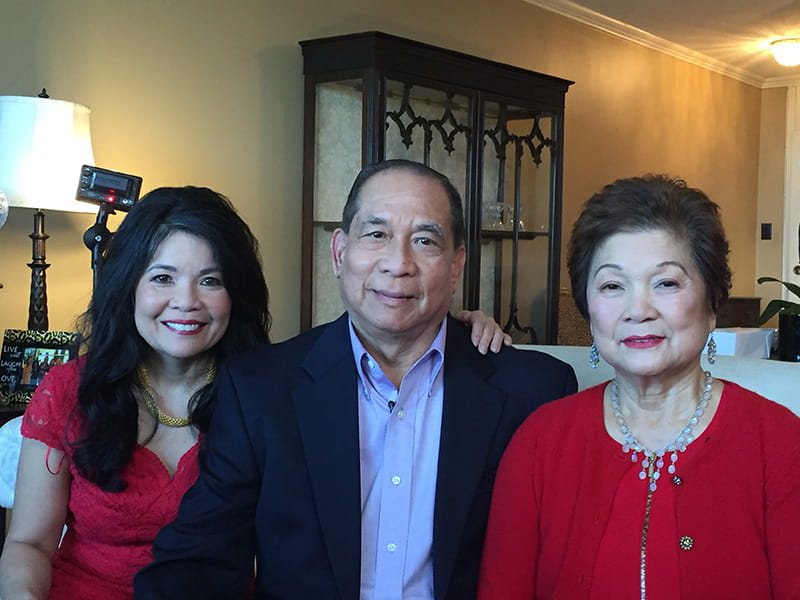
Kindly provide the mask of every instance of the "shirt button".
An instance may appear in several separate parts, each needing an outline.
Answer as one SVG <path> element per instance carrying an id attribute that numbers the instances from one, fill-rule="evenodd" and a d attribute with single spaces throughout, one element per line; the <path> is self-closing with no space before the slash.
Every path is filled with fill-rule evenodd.
<path id="1" fill-rule="evenodd" d="M 401 481 L 401 480 L 400 476 L 396 475 L 391 478 L 391 482 L 395 485 L 399 485 Z"/>
<path id="2" fill-rule="evenodd" d="M 683 550 L 687 551 L 692 549 L 694 545 L 694 541 L 692 537 L 688 536 L 681 536 L 679 540 L 679 547 Z"/>
<path id="3" fill-rule="evenodd" d="M 405 410 L 401 409 L 397 411 L 397 416 L 399 419 L 403 419 L 406 417 L 406 413 Z"/>
<path id="4" fill-rule="evenodd" d="M 387 546 L 387 550 L 390 552 L 395 552 L 397 548 L 396 544 L 393 543 L 389 543 Z"/>
<path id="5" fill-rule="evenodd" d="M 375 369 L 375 365 L 374 361 L 370 360 L 367 361 L 367 362 L 369 369 L 373 370 Z"/>

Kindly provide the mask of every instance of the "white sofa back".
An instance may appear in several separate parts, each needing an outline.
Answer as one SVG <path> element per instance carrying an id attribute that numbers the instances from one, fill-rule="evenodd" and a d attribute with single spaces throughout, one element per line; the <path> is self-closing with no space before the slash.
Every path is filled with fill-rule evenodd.
<path id="1" fill-rule="evenodd" d="M 714 366 L 709 364 L 703 354 L 702 366 L 711 372 L 714 377 L 732 381 L 763 396 L 786 406 L 800 416 L 800 363 L 794 363 L 763 359 L 758 359 L 730 356 L 717 356 Z M 614 374 L 613 369 L 601 359 L 597 369 L 592 369 L 589 360 L 589 348 L 583 346 L 517 345 L 516 348 L 538 350 L 552 355 L 570 364 L 576 373 L 580 390 L 611 379 Z"/>

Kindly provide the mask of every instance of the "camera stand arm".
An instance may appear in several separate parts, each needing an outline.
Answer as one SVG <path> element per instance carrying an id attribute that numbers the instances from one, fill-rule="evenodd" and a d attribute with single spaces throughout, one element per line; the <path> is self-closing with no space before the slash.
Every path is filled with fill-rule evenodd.
<path id="1" fill-rule="evenodd" d="M 115 213 L 114 209 L 109 205 L 105 204 L 100 204 L 97 217 L 95 223 L 84 232 L 83 239 L 85 245 L 91 252 L 91 265 L 93 272 L 93 288 L 96 287 L 98 270 L 101 265 L 107 246 L 113 235 L 107 227 L 107 222 L 108 216 Z"/>

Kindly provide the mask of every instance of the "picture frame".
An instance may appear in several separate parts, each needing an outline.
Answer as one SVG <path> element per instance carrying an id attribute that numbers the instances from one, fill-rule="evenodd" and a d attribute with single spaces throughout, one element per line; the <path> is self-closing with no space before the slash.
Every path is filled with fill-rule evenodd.
<path id="1" fill-rule="evenodd" d="M 3 338 L 2 350 L 0 354 L 0 400 L 4 404 L 28 403 L 34 391 L 48 370 L 54 365 L 63 363 L 78 356 L 79 340 L 77 332 L 53 331 L 39 331 L 6 329 Z"/>

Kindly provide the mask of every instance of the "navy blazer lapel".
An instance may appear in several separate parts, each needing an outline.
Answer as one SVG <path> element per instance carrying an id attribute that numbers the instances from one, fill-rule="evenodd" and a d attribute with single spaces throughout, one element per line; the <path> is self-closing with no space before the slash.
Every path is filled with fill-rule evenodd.
<path id="1" fill-rule="evenodd" d="M 357 400 L 357 377 L 350 343 L 347 317 L 343 316 L 328 326 L 315 343 L 302 366 L 310 376 L 309 381 L 294 390 L 293 395 L 297 418 L 318 515 L 331 564 L 343 599 L 357 599 L 360 593 L 361 504 L 360 489 L 360 465 Z"/>
<path id="2" fill-rule="evenodd" d="M 436 494 L 434 524 L 434 594 L 437 599 L 444 598 L 459 549 L 459 545 L 479 482 L 486 466 L 487 454 L 491 445 L 504 404 L 505 394 L 486 383 L 486 379 L 495 371 L 490 362 L 480 359 L 463 331 L 463 324 L 449 318 L 445 360 L 444 399 Z"/>

